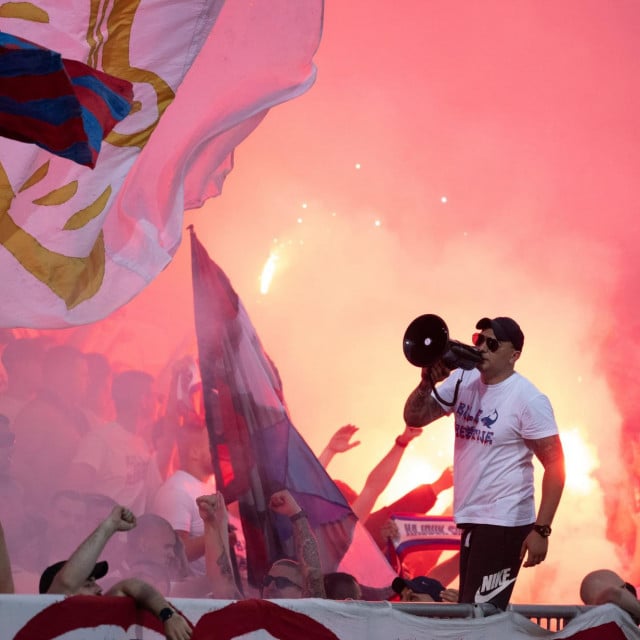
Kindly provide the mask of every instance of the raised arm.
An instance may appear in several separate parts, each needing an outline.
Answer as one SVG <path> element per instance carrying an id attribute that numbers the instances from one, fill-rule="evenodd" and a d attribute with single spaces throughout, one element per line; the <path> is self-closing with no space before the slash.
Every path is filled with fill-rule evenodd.
<path id="1" fill-rule="evenodd" d="M 442 407 L 431 394 L 434 385 L 448 377 L 450 371 L 441 363 L 437 363 L 431 367 L 422 369 L 420 384 L 411 393 L 405 402 L 404 411 L 404 420 L 407 425 L 417 427 L 421 427 L 426 425 L 445 415 L 445 411 Z"/>
<path id="2" fill-rule="evenodd" d="M 205 526 L 204 536 L 204 547 L 206 571 L 211 583 L 211 593 L 214 598 L 225 598 L 238 599 L 242 597 L 235 582 L 231 561 L 228 527 L 228 517 L 224 497 L 220 493 L 202 496 L 196 499 L 200 514 Z"/>
<path id="3" fill-rule="evenodd" d="M 355 425 L 348 424 L 339 428 L 332 436 L 325 448 L 318 457 L 318 459 L 325 469 L 333 458 L 335 454 L 345 452 L 354 447 L 359 445 L 360 441 L 351 442 L 350 440 L 355 434 L 358 429 Z"/>
<path id="4" fill-rule="evenodd" d="M 307 517 L 288 490 L 280 490 L 271 496 L 269 506 L 275 512 L 291 518 L 296 558 L 300 565 L 304 581 L 302 597 L 309 597 L 326 598 L 323 574 L 321 568 L 320 558 L 317 541 L 310 527 Z"/>
<path id="5" fill-rule="evenodd" d="M 544 468 L 541 497 L 540 503 L 536 520 L 537 525 L 551 525 L 561 498 L 565 481 L 565 466 L 563 450 L 559 435 L 555 435 L 535 440 L 527 440 L 527 443 L 540 461 Z M 548 551 L 548 538 L 543 537 L 534 530 L 528 535 L 523 544 L 521 558 L 528 552 L 527 558 L 523 566 L 528 567 L 537 565 L 545 559 Z"/>
<path id="6" fill-rule="evenodd" d="M 54 578 L 47 593 L 60 593 L 70 595 L 75 593 L 85 584 L 92 572 L 100 555 L 110 538 L 118 531 L 127 531 L 133 529 L 136 525 L 135 515 L 128 509 L 121 506 L 115 506 L 108 517 L 100 523 L 96 529 L 81 543 Z"/>
<path id="7" fill-rule="evenodd" d="M 368 476 L 363 489 L 351 506 L 357 517 L 363 522 L 368 518 L 378 498 L 388 485 L 397 469 L 408 444 L 422 433 L 422 428 L 405 427 L 403 433 L 396 438 L 393 446 L 380 462 L 372 470 Z"/>

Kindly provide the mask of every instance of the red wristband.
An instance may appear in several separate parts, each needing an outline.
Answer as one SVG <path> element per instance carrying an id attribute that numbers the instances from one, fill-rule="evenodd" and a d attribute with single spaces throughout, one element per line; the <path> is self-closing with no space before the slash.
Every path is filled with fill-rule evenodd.
<path id="1" fill-rule="evenodd" d="M 395 440 L 396 447 L 397 446 L 398 446 L 402 448 L 406 448 L 408 446 L 408 442 L 403 442 L 400 440 L 401 436 L 397 436 Z"/>

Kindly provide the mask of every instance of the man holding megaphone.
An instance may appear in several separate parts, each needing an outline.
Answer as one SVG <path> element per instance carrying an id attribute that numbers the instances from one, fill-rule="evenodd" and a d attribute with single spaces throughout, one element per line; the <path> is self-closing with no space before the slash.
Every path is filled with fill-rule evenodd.
<path id="1" fill-rule="evenodd" d="M 525 567 L 535 566 L 544 560 L 547 554 L 552 521 L 560 500 L 565 480 L 564 456 L 550 400 L 513 368 L 523 349 L 524 335 L 517 322 L 507 317 L 483 318 L 477 323 L 473 341 L 479 356 L 474 368 L 454 364 L 455 373 L 451 375 L 451 362 L 444 358 L 432 358 L 431 336 L 425 339 L 429 363 L 422 367 L 421 382 L 405 402 L 404 415 L 407 426 L 424 426 L 445 415 L 455 415 L 454 475 L 454 516 L 456 523 L 462 530 L 460 564 L 460 603 L 491 603 L 500 609 L 506 609 L 523 559 Z M 539 459 L 544 468 L 541 500 L 535 514 L 533 454 Z M 441 341 L 448 349 L 452 344 L 447 338 Z"/>

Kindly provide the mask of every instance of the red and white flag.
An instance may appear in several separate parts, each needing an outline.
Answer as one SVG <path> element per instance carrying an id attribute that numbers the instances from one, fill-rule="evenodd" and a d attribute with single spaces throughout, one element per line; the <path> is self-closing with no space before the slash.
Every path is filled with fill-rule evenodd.
<path id="1" fill-rule="evenodd" d="M 322 0 L 271 0 L 265 3 L 248 0 L 88 0 L 82 3 L 36 0 L 28 3 L 3 3 L 0 29 L 133 84 L 133 109 L 104 140 L 94 170 L 25 143 L 4 138 L 0 143 L 0 327 L 54 328 L 88 323 L 101 319 L 133 298 L 169 263 L 181 242 L 183 210 L 200 206 L 206 199 L 219 194 L 225 177 L 233 166 L 233 149 L 256 127 L 271 107 L 302 94 L 316 79 L 312 59 L 321 38 Z"/>

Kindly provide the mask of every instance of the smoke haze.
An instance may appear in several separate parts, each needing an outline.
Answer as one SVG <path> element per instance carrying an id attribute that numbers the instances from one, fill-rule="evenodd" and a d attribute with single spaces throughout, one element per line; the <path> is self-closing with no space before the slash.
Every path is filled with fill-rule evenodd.
<path id="1" fill-rule="evenodd" d="M 339 425 L 356 423 L 363 444 L 333 461 L 329 472 L 360 490 L 368 473 L 403 429 L 402 408 L 420 373 L 402 355 L 401 342 L 406 325 L 420 313 L 436 313 L 446 321 L 452 337 L 467 343 L 479 317 L 508 315 L 518 319 L 527 338 L 518 369 L 551 398 L 563 438 L 567 432 L 584 448 L 566 446 L 568 459 L 579 451 L 581 464 L 611 486 L 620 474 L 618 439 L 621 422 L 637 417 L 638 322 L 635 302 L 640 265 L 637 249 L 637 176 L 640 166 L 639 5 L 633 1 L 430 2 L 373 3 L 327 1 L 323 39 L 316 59 L 319 79 L 307 95 L 275 109 L 238 150 L 222 196 L 185 215 L 214 260 L 224 269 L 245 305 L 266 350 L 279 368 L 294 425 L 318 454 Z M 113 361 L 166 375 L 171 360 L 195 351 L 188 237 L 170 267 L 136 299 L 104 322 L 55 335 L 109 354 Z M 570 480 L 554 526 L 548 561 L 536 569 L 524 569 L 513 597 L 519 602 L 577 602 L 579 580 L 588 570 L 606 566 L 620 570 L 612 545 L 606 541 L 601 485 L 586 473 L 577 487 Z M 381 504 L 436 476 L 452 459 L 452 426 L 440 420 L 412 444 Z M 260 294 L 260 274 L 272 251 L 279 257 L 268 293 Z"/>

